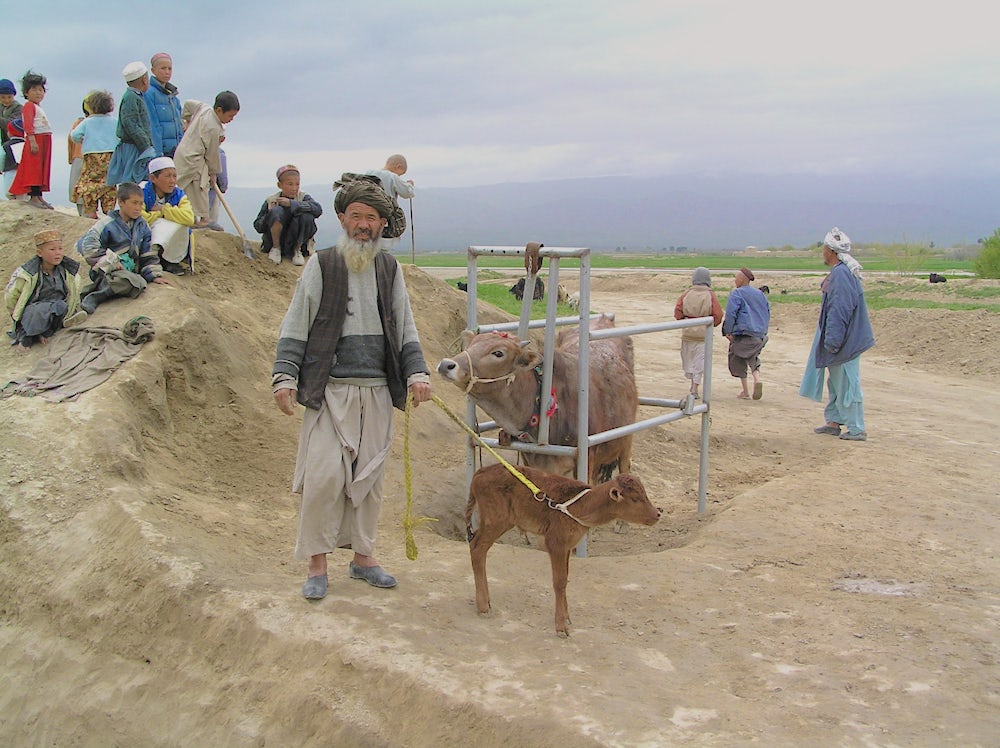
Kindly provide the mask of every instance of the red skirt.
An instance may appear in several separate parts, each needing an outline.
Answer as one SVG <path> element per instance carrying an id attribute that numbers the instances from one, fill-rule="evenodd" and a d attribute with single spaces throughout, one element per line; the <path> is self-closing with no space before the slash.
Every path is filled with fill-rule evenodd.
<path id="1" fill-rule="evenodd" d="M 50 176 L 52 149 L 51 133 L 42 133 L 34 136 L 38 146 L 38 154 L 32 154 L 29 143 L 26 136 L 20 163 L 18 165 L 16 175 L 8 192 L 13 195 L 27 194 L 32 187 L 40 187 L 42 192 L 50 191 Z"/>

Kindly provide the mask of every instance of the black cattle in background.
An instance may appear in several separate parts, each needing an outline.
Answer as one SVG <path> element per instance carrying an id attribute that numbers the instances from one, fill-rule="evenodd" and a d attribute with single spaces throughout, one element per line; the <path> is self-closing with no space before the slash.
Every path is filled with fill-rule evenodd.
<path id="1" fill-rule="evenodd" d="M 514 295 L 517 300 L 522 300 L 523 298 L 526 279 L 521 277 L 508 291 Z M 534 289 L 533 300 L 542 300 L 544 297 L 544 281 L 540 278 L 536 278 Z"/>

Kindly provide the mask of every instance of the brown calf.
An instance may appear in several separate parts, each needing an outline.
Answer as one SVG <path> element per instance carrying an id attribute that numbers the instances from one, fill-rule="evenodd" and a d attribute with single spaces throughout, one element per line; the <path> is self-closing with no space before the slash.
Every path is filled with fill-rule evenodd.
<path id="1" fill-rule="evenodd" d="M 518 469 L 551 500 L 551 504 L 536 500 L 529 489 L 501 464 L 481 468 L 473 477 L 465 516 L 476 589 L 477 610 L 481 615 L 490 612 L 490 601 L 485 566 L 487 551 L 500 536 L 513 527 L 543 536 L 550 557 L 555 597 L 555 626 L 557 634 L 568 637 L 569 614 L 566 593 L 570 554 L 589 528 L 609 523 L 617 519 L 647 525 L 656 524 L 662 511 L 651 504 L 640 481 L 632 476 L 619 474 L 614 479 L 592 487 L 579 481 L 526 467 Z M 571 500 L 582 492 L 581 496 L 565 507 L 570 516 L 554 506 Z M 479 527 L 473 532 L 472 517 L 476 507 L 479 513 Z"/>

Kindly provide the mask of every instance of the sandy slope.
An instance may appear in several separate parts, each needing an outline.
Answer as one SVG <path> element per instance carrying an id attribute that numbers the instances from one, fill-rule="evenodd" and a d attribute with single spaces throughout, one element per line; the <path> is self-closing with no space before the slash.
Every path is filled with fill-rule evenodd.
<path id="1" fill-rule="evenodd" d="M 0 401 L 5 476 L 0 507 L 0 648 L 6 686 L 0 690 L 0 741 L 14 745 L 708 745 L 994 745 L 1000 726 L 997 464 L 1000 423 L 995 315 L 908 310 L 876 314 L 877 347 L 863 364 L 871 441 L 854 445 L 811 434 L 822 409 L 795 394 L 817 309 L 778 304 L 765 360 L 765 399 L 737 402 L 721 345 L 716 345 L 708 515 L 695 513 L 698 422 L 685 421 L 637 436 L 634 468 L 666 515 L 657 527 L 593 533 L 589 558 L 571 561 L 572 637 L 555 638 L 547 557 L 515 540 L 490 551 L 493 617 L 476 616 L 467 550 L 460 539 L 464 476 L 463 438 L 443 413 L 424 405 L 411 419 L 416 513 L 441 519 L 418 536 L 419 560 L 405 560 L 401 526 L 404 503 L 400 418 L 378 553 L 401 584 L 387 593 L 346 578 L 347 551 L 332 556 L 331 595 L 313 606 L 298 595 L 304 569 L 290 558 L 297 503 L 288 490 L 299 423 L 274 408 L 267 387 L 275 334 L 298 270 L 245 261 L 234 236 L 205 236 L 197 275 L 100 308 L 94 324 L 119 324 L 139 312 L 154 318 L 158 336 L 106 384 L 62 406 L 24 397 Z M 407 267 L 406 275 L 429 362 L 448 354 L 464 323 L 464 296 L 423 272 Z M 667 317 L 685 278 L 632 276 L 595 279 L 594 302 L 630 324 Z M 79 236 L 88 221 L 0 204 L 0 273 L 26 259 L 27 236 L 48 224 Z M 666 334 L 636 339 L 640 393 L 672 396 L 683 392 L 677 338 Z M 19 355 L 3 347 L 0 368 L 6 380 L 23 374 L 44 351 Z M 463 403 L 459 391 L 436 379 L 436 390 L 456 409 Z M 763 278 L 775 289 L 816 279 Z"/>

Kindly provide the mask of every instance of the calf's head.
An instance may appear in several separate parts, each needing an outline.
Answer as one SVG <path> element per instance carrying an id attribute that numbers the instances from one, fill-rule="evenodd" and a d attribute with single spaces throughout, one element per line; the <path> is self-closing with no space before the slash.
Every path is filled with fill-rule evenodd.
<path id="1" fill-rule="evenodd" d="M 644 488 L 639 479 L 632 476 L 620 474 L 610 481 L 609 492 L 610 499 L 613 503 L 615 517 L 636 524 L 654 525 L 659 519 L 663 511 L 652 505 L 648 498 Z"/>

